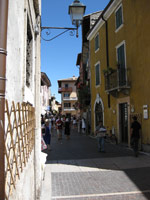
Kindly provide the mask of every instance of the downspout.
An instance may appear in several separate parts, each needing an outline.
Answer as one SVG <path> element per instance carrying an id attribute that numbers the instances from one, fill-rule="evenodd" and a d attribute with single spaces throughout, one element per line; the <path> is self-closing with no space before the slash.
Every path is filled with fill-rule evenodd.
<path id="1" fill-rule="evenodd" d="M 105 23 L 106 35 L 106 58 L 107 68 L 109 68 L 109 55 L 108 42 L 108 24 L 107 20 L 105 20 L 103 15 L 102 14 L 102 19 Z M 110 94 L 108 94 L 108 108 L 110 108 Z M 108 77 L 107 76 L 107 78 L 108 78 Z"/>
<path id="2" fill-rule="evenodd" d="M 39 199 L 40 198 L 41 186 L 41 146 L 41 112 L 40 95 L 41 77 L 41 37 L 40 29 L 41 21 L 41 17 L 39 14 L 36 19 L 35 39 L 36 42 L 35 47 L 35 87 L 35 127 L 35 143 L 34 150 L 35 148 L 34 161 L 34 169 L 35 187 L 35 199 Z"/>
<path id="3" fill-rule="evenodd" d="M 0 0 L 0 41 L 0 199 L 5 199 L 5 160 L 4 156 L 5 152 L 5 142 L 4 138 L 5 132 L 5 112 L 4 114 L 5 108 L 5 98 L 6 72 L 6 59 L 7 53 L 6 49 L 7 43 L 7 30 L 8 12 L 8 1 L 10 0 Z"/>

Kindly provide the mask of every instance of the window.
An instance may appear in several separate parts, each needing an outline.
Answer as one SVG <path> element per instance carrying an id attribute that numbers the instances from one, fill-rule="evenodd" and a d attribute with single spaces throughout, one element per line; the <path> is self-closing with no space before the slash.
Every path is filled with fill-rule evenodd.
<path id="1" fill-rule="evenodd" d="M 124 42 L 120 44 L 117 48 L 117 56 L 118 68 L 119 78 L 118 76 L 119 80 L 119 85 L 122 86 L 120 85 L 125 85 L 126 83 L 126 68 L 125 64 L 126 66 L 125 61 L 125 44 Z"/>
<path id="2" fill-rule="evenodd" d="M 125 68 L 125 44 L 124 43 L 118 47 L 117 50 L 117 61 L 119 65 L 120 68 Z"/>
<path id="3" fill-rule="evenodd" d="M 68 84 L 65 84 L 65 88 L 68 88 Z"/>
<path id="4" fill-rule="evenodd" d="M 96 81 L 96 85 L 97 87 L 100 83 L 100 64 L 99 63 L 95 65 L 95 73 Z"/>
<path id="5" fill-rule="evenodd" d="M 99 34 L 97 34 L 95 38 L 95 50 L 96 52 L 99 48 Z"/>
<path id="6" fill-rule="evenodd" d="M 27 24 L 27 40 L 26 55 L 26 83 L 27 87 L 31 87 L 32 77 L 32 51 L 33 45 L 32 36 L 29 20 L 29 19 L 28 17 Z"/>
<path id="7" fill-rule="evenodd" d="M 64 103 L 64 108 L 70 108 L 71 107 L 71 103 Z"/>
<path id="8" fill-rule="evenodd" d="M 70 97 L 70 94 L 68 93 L 64 93 L 64 97 Z"/>
<path id="9" fill-rule="evenodd" d="M 122 10 L 122 6 L 121 6 L 117 9 L 116 14 L 116 29 L 118 29 L 123 23 L 123 17 Z"/>

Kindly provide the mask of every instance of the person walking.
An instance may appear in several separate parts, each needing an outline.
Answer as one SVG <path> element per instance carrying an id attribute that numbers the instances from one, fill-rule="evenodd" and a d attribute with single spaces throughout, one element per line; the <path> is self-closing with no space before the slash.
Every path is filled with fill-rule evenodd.
<path id="1" fill-rule="evenodd" d="M 85 120 L 82 116 L 82 133 L 85 133 L 86 127 Z"/>
<path id="2" fill-rule="evenodd" d="M 137 117 L 135 115 L 133 118 L 133 121 L 131 125 L 131 144 L 133 148 L 135 156 L 138 157 L 139 142 L 140 136 L 141 124 L 137 121 Z"/>
<path id="3" fill-rule="evenodd" d="M 76 117 L 73 117 L 73 127 L 75 130 L 77 122 L 76 121 Z"/>
<path id="4" fill-rule="evenodd" d="M 59 116 L 57 120 L 56 119 L 56 124 L 57 134 L 58 140 L 61 140 L 62 139 L 62 135 L 63 123 L 60 118 Z"/>
<path id="5" fill-rule="evenodd" d="M 49 123 L 48 119 L 45 123 L 45 131 L 44 140 L 47 146 L 48 150 L 52 150 L 50 148 L 51 139 L 51 135 L 49 127 Z"/>
<path id="6" fill-rule="evenodd" d="M 65 129 L 64 133 L 66 136 L 68 141 L 70 138 L 70 123 L 69 118 L 66 118 L 65 123 Z"/>
<path id="7" fill-rule="evenodd" d="M 96 128 L 96 133 L 98 141 L 98 150 L 99 152 L 103 152 L 104 154 L 105 150 L 105 139 L 104 138 L 107 130 L 106 129 L 104 125 L 103 127 L 103 122 L 101 121 L 99 121 L 99 124 Z"/>

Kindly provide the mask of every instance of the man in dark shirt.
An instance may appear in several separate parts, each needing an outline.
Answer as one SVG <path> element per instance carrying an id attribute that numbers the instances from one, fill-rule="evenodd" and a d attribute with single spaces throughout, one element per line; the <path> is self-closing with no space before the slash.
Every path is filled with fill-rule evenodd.
<path id="1" fill-rule="evenodd" d="M 131 125 L 131 142 L 133 146 L 134 151 L 136 158 L 138 155 L 138 147 L 140 136 L 141 125 L 140 124 L 137 120 L 137 117 L 135 116 L 134 115 L 133 120 L 134 120 Z"/>

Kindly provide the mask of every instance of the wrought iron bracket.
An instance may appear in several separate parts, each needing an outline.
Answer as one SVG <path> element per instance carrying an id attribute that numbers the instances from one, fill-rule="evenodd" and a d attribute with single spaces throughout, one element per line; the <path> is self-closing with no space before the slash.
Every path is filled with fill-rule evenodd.
<path id="1" fill-rule="evenodd" d="M 78 37 L 78 27 L 74 28 L 64 27 L 41 27 L 41 38 L 46 41 L 51 41 L 65 33 L 69 31 L 70 31 L 70 36 L 74 36 L 76 30 L 76 37 Z M 64 30 L 64 31 L 58 34 L 51 38 L 49 38 L 49 37 L 51 33 L 50 29 Z M 42 33 L 44 31 L 45 31 L 45 36 L 47 37 L 46 39 Z"/>

